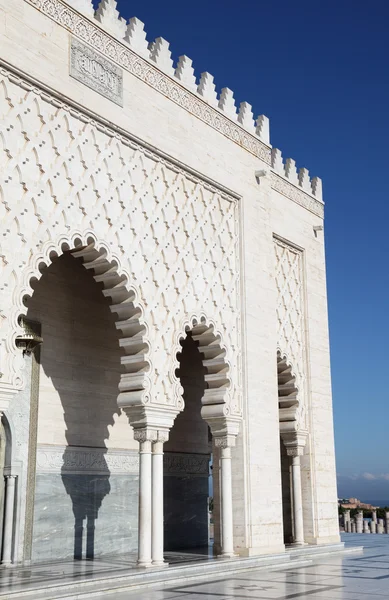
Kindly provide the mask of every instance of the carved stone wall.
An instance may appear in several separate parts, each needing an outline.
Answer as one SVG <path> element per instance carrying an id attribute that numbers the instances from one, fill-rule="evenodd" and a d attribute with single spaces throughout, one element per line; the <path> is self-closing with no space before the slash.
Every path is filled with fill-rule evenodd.
<path id="1" fill-rule="evenodd" d="M 231 414 L 241 414 L 239 294 L 239 253 L 238 202 L 235 197 L 184 170 L 181 166 L 167 160 L 52 97 L 2 68 L 0 72 L 0 216 L 3 226 L 0 254 L 0 315 L 2 322 L 2 365 L 3 379 L 21 388 L 22 353 L 15 351 L 14 342 L 18 330 L 17 319 L 23 307 L 23 294 L 31 293 L 30 278 L 39 276 L 39 262 L 50 262 L 50 253 L 78 237 L 85 243 L 90 233 L 103 244 L 107 255 L 119 265 L 135 289 L 147 325 L 150 348 L 150 381 L 152 402 L 179 404 L 181 391 L 174 374 L 177 365 L 176 354 L 184 326 L 194 316 L 207 318 L 226 347 L 226 360 L 229 366 Z"/>
<path id="2" fill-rule="evenodd" d="M 194 476 L 209 476 L 209 467 L 210 455 L 208 454 L 182 453 L 170 452 L 164 452 L 164 475 L 168 475 L 183 476 L 187 475 Z"/>
<path id="3" fill-rule="evenodd" d="M 274 243 L 276 266 L 275 278 L 277 293 L 277 344 L 280 356 L 285 359 L 292 368 L 298 393 L 297 422 L 299 428 L 305 429 L 307 424 L 305 395 L 306 375 L 305 334 L 305 307 L 302 251 L 295 247 L 275 237 Z"/>
<path id="4" fill-rule="evenodd" d="M 138 452 L 130 451 L 109 450 L 102 448 L 96 448 L 60 446 L 38 446 L 37 455 L 37 471 L 43 473 L 63 473 L 96 475 L 117 474 L 138 474 L 139 464 L 139 457 Z"/>

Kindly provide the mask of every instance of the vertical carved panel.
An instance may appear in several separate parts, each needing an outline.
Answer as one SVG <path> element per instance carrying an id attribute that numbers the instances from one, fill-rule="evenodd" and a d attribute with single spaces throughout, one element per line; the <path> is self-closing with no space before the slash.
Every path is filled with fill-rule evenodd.
<path id="1" fill-rule="evenodd" d="M 276 265 L 275 275 L 277 294 L 277 304 L 276 308 L 277 318 L 277 344 L 282 357 L 286 357 L 288 362 L 292 366 L 298 390 L 298 397 L 297 420 L 300 428 L 306 428 L 305 383 L 305 366 L 306 362 L 305 351 L 305 309 L 303 277 L 303 258 L 302 251 L 276 238 L 274 242 Z"/>

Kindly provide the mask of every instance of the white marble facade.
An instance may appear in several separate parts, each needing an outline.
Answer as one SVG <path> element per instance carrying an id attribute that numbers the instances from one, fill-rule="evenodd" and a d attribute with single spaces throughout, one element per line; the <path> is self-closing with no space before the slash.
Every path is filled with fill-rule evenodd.
<path id="1" fill-rule="evenodd" d="M 183 56 L 175 62 L 163 37 L 149 44 L 142 23 L 134 17 L 127 24 L 118 13 L 115 0 L 102 0 L 95 13 L 90 0 L 0 0 L 0 259 L 0 379 L 2 503 L 2 562 L 8 564 L 64 558 L 90 558 L 107 554 L 137 554 L 139 566 L 162 566 L 164 549 L 183 549 L 208 544 L 209 465 L 212 460 L 215 551 L 224 556 L 281 553 L 287 544 L 324 544 L 338 541 L 336 489 L 329 356 L 321 181 L 270 147 L 268 120 L 263 115 L 254 120 L 251 105 L 243 101 L 237 111 L 233 92 L 226 87 L 218 95 L 210 73 L 196 77 L 190 58 Z"/>

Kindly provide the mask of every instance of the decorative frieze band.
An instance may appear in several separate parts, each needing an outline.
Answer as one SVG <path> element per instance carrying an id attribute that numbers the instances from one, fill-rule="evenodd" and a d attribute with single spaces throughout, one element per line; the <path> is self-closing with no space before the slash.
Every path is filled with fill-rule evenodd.
<path id="1" fill-rule="evenodd" d="M 207 454 L 198 454 L 182 453 L 164 452 L 164 475 L 171 475 L 182 476 L 186 475 L 209 476 L 209 464 L 210 456 Z"/>
<path id="2" fill-rule="evenodd" d="M 88 43 L 91 47 L 174 102 L 268 164 L 271 165 L 271 153 L 270 148 L 238 124 L 225 117 L 220 111 L 211 106 L 144 59 L 136 54 L 132 50 L 60 0 L 25 0 L 83 41 Z"/>
<path id="3" fill-rule="evenodd" d="M 294 202 L 305 208 L 319 217 L 324 219 L 324 205 L 322 201 L 316 199 L 290 183 L 272 171 L 270 175 L 271 179 L 271 187 L 275 190 Z"/>
<path id="4" fill-rule="evenodd" d="M 72 474 L 94 474 L 98 475 L 121 474 L 138 474 L 139 466 L 138 451 L 107 450 L 106 448 L 100 448 L 53 446 L 39 446 L 37 450 L 37 472 L 43 473 Z"/>

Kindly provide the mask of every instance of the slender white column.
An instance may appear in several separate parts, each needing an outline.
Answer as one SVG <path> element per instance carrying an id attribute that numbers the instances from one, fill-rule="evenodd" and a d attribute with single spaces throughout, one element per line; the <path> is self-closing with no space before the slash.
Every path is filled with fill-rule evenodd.
<path id="1" fill-rule="evenodd" d="M 164 432 L 158 431 L 158 439 L 153 443 L 152 466 L 152 565 L 159 567 L 165 565 L 164 560 L 164 513 L 163 490 L 163 444 L 168 438 L 168 433 Z"/>
<path id="2" fill-rule="evenodd" d="M 221 451 L 221 525 L 222 549 L 221 556 L 226 557 L 230 557 L 234 556 L 233 536 L 233 513 L 232 490 L 232 476 L 231 453 L 231 447 L 222 447 Z"/>
<path id="3" fill-rule="evenodd" d="M 298 454 L 292 456 L 292 481 L 293 503 L 294 540 L 294 543 L 300 545 L 304 544 L 303 508 L 302 499 L 301 478 L 300 455 Z"/>
<path id="4" fill-rule="evenodd" d="M 145 438 L 144 441 L 140 441 L 139 454 L 139 510 L 138 533 L 138 566 L 143 567 L 147 567 L 151 566 L 151 539 L 152 497 L 152 476 L 151 453 L 151 441 Z"/>
<path id="5" fill-rule="evenodd" d="M 16 479 L 18 477 L 14 475 L 6 475 L 5 478 L 6 483 L 5 492 L 5 503 L 4 524 L 3 547 L 2 563 L 6 565 L 12 563 L 13 530 L 14 518 L 15 490 Z"/>
<path id="6" fill-rule="evenodd" d="M 356 517 L 356 532 L 359 533 L 363 533 L 363 511 L 359 510 Z"/>

